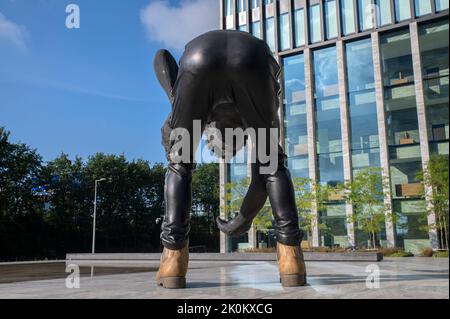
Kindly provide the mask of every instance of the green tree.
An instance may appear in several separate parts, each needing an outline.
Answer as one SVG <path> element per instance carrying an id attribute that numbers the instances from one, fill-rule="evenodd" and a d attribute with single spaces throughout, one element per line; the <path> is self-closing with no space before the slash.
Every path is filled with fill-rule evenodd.
<path id="1" fill-rule="evenodd" d="M 439 248 L 448 250 L 449 209 L 449 156 L 436 154 L 431 156 L 424 171 L 418 174 L 418 179 L 424 185 L 423 189 L 430 189 L 429 200 L 430 204 L 426 211 L 426 217 L 433 213 L 435 219 L 435 223 L 431 225 L 428 225 L 429 229 L 438 231 L 439 235 Z"/>
<path id="2" fill-rule="evenodd" d="M 193 207 L 192 211 L 190 241 L 191 245 L 199 245 L 207 247 L 209 250 L 217 248 L 215 244 L 219 241 L 219 231 L 215 222 L 216 218 L 219 214 L 220 209 L 219 190 L 219 165 L 216 163 L 198 165 L 192 176 L 192 203 Z"/>
<path id="3" fill-rule="evenodd" d="M 38 258 L 45 254 L 46 240 L 45 236 L 46 229 L 43 220 L 43 203 L 36 198 L 32 191 L 34 186 L 39 184 L 39 178 L 42 167 L 42 160 L 35 150 L 22 143 L 11 143 L 9 139 L 10 133 L 0 126 L 0 251 L 1 253 L 0 258 L 9 259 L 15 258 L 19 259 L 26 256 L 30 256 Z"/>
<path id="4" fill-rule="evenodd" d="M 72 161 L 66 154 L 62 154 L 52 161 L 48 162 L 43 169 L 41 178 L 43 183 L 51 194 L 48 198 L 44 198 L 47 204 L 45 215 L 45 221 L 48 227 L 48 234 L 52 239 L 52 243 L 49 247 L 51 257 L 62 257 L 68 252 L 84 252 L 89 251 L 92 220 L 91 215 L 92 199 L 86 191 L 83 183 L 84 179 L 84 164 L 81 158 L 77 157 Z"/>
<path id="5" fill-rule="evenodd" d="M 377 247 L 376 235 L 382 230 L 387 218 L 394 219 L 394 215 L 391 211 L 389 205 L 384 204 L 384 194 L 383 190 L 389 186 L 382 176 L 382 169 L 374 167 L 370 167 L 361 170 L 356 173 L 352 181 L 347 181 L 343 187 L 345 191 L 345 197 L 348 202 L 353 205 L 354 211 L 350 218 L 350 222 L 355 223 L 358 229 L 368 234 L 371 239 L 373 249 Z"/>
<path id="6" fill-rule="evenodd" d="M 333 188 L 326 185 L 321 185 L 317 183 L 312 183 L 311 179 L 299 178 L 294 178 L 293 183 L 295 194 L 295 199 L 300 219 L 300 227 L 307 233 L 310 246 L 312 246 L 312 231 L 316 225 L 320 230 L 326 232 L 328 229 L 326 225 L 318 222 L 318 220 L 312 212 L 313 206 L 320 210 L 324 208 L 328 200 L 330 194 Z M 227 214 L 239 212 L 251 181 L 250 177 L 234 182 L 230 182 L 226 184 L 225 206 L 223 208 Z M 265 204 L 253 221 L 253 223 L 257 230 L 265 233 L 273 227 L 273 210 L 268 199 Z"/>
<path id="7" fill-rule="evenodd" d="M 312 233 L 316 226 L 320 232 L 328 232 L 328 227 L 324 224 L 319 222 L 318 217 L 312 212 L 316 209 L 317 213 L 325 208 L 333 189 L 332 187 L 318 183 L 314 183 L 311 179 L 295 177 L 293 180 L 295 195 L 295 199 L 300 219 L 300 227 L 307 233 L 308 243 L 311 248 L 312 246 Z"/>
<path id="8" fill-rule="evenodd" d="M 149 163 L 143 160 L 128 162 L 123 155 L 119 156 L 99 153 L 89 158 L 85 168 L 84 186 L 88 193 L 87 197 L 93 201 L 95 180 L 102 178 L 110 178 L 111 182 L 104 182 L 99 185 L 97 204 L 97 216 L 98 226 L 97 231 L 99 244 L 99 248 L 106 252 L 115 251 L 125 251 L 141 249 L 152 249 L 156 247 L 150 245 L 150 233 L 158 230 L 157 220 L 163 212 L 163 187 L 164 179 L 161 168 L 157 167 L 157 175 L 152 169 Z M 147 242 L 147 244 L 137 244 Z"/>

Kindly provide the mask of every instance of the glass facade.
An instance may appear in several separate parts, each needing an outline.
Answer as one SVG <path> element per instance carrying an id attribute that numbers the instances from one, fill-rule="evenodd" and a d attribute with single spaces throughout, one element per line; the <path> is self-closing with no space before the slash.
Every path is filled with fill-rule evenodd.
<path id="1" fill-rule="evenodd" d="M 449 42 L 449 25 L 448 20 L 419 26 L 419 39 L 421 56 L 425 103 L 427 116 L 427 121 L 428 135 L 430 146 L 430 153 L 449 155 L 449 62 L 448 58 Z"/>
<path id="2" fill-rule="evenodd" d="M 397 223 L 398 240 L 404 245 L 418 245 L 429 246 L 428 235 L 413 230 L 414 235 L 411 235 L 411 225 L 408 221 L 421 222 L 420 227 L 426 228 L 426 220 L 423 216 L 425 211 L 419 208 L 424 206 L 424 201 L 422 197 L 422 188 L 417 179 L 417 174 L 421 171 L 422 165 L 419 135 L 418 122 L 411 50 L 411 42 L 409 30 L 405 30 L 381 36 L 381 50 L 383 69 L 383 78 L 385 94 L 385 107 L 387 122 L 391 184 L 391 189 L 393 201 L 393 210 L 407 223 Z"/>
<path id="3" fill-rule="evenodd" d="M 362 31 L 370 29 L 374 27 L 374 7 L 375 7 L 372 2 L 372 0 L 358 0 L 358 11 L 359 25 L 359 29 Z"/>
<path id="4" fill-rule="evenodd" d="M 290 49 L 290 23 L 289 14 L 287 13 L 283 13 L 285 14 L 280 15 L 279 22 L 279 28 L 280 36 L 279 34 L 280 40 L 280 50 L 283 51 L 289 49 Z"/>
<path id="5" fill-rule="evenodd" d="M 321 184 L 335 186 L 344 182 L 341 128 L 337 65 L 337 60 L 336 47 L 332 47 L 315 51 L 313 56 L 314 72 L 314 88 L 317 144 L 317 153 L 318 161 L 317 165 L 318 179 Z M 319 212 L 320 223 L 327 225 L 328 231 L 321 231 L 321 245 L 333 246 L 336 245 L 346 247 L 348 246 L 347 240 L 345 203 L 330 203 L 324 209 Z"/>
<path id="6" fill-rule="evenodd" d="M 387 25 L 392 23 L 392 17 L 391 0 L 377 0 L 376 5 L 377 3 L 377 24 L 378 26 L 382 26 Z"/>
<path id="7" fill-rule="evenodd" d="M 352 0 L 341 0 L 341 11 L 342 31 L 344 35 L 346 35 L 357 32 L 356 31 L 355 24 L 355 12 L 354 1 Z"/>
<path id="8" fill-rule="evenodd" d="M 392 208 L 397 217 L 393 232 L 384 230 L 377 235 L 381 245 L 395 245 L 417 253 L 421 247 L 431 247 L 430 238 L 427 229 L 426 208 L 422 187 L 417 178 L 423 164 L 422 154 L 449 154 L 449 124 L 448 11 L 448 0 L 347 0 L 295 1 L 253 0 L 245 3 L 252 9 L 266 5 L 266 11 L 257 10 L 247 15 L 250 19 L 245 26 L 236 26 L 234 21 L 239 21 L 237 14 L 242 9 L 238 1 L 224 0 L 223 28 L 245 29 L 255 36 L 265 40 L 282 66 L 282 100 L 280 114 L 284 124 L 282 140 L 288 157 L 287 161 L 292 177 L 310 178 L 309 173 L 315 170 L 319 183 L 334 186 L 344 182 L 344 177 L 368 167 L 379 167 L 389 172 Z M 349 234 L 346 203 L 334 195 L 318 213 L 320 223 L 325 224 L 327 231 L 321 230 L 313 240 L 321 245 L 346 247 L 351 244 L 367 246 L 368 236 L 358 230 L 356 224 L 354 234 Z M 413 67 L 412 51 L 420 52 L 426 115 L 418 112 L 416 90 L 415 76 L 419 73 Z M 381 58 L 381 84 L 383 104 L 376 100 L 375 65 L 372 55 L 378 47 Z M 231 164 L 226 179 L 236 181 L 247 176 L 247 164 Z M 426 121 L 429 151 L 423 146 L 419 132 L 419 122 Z M 347 96 L 348 123 L 341 116 L 340 93 Z M 350 170 L 344 175 L 343 145 L 350 149 Z M 315 143 L 317 160 L 311 163 L 308 143 Z M 386 127 L 380 128 L 378 109 L 383 105 Z M 381 161 L 380 150 L 385 144 L 388 150 L 388 163 Z M 348 125 L 349 140 L 342 140 L 341 123 Z M 243 237 L 231 243 L 234 251 L 249 238 Z M 412 22 L 417 22 L 419 37 L 411 39 L 410 30 L 416 29 Z M 335 41 L 343 41 L 343 56 L 339 57 Z M 344 60 L 344 75 L 338 75 L 338 62 Z M 306 87 L 307 77 L 311 74 L 312 88 Z M 386 140 L 381 139 L 380 130 L 386 131 Z M 309 96 L 311 88 L 313 105 L 308 105 Z M 307 116 L 307 110 L 313 108 L 312 119 Z M 340 85 L 346 85 L 347 92 L 339 90 Z M 355 243 L 347 242 L 355 234 Z M 382 32 L 373 29 L 384 27 Z"/>
<path id="9" fill-rule="evenodd" d="M 247 149 L 246 147 L 237 152 L 237 153 L 230 164 L 228 164 L 228 173 L 227 180 L 231 185 L 236 186 L 231 188 L 231 200 L 227 203 L 233 205 L 230 207 L 240 206 L 242 199 L 248 188 L 243 181 L 248 178 L 247 163 Z M 236 251 L 240 249 L 244 249 L 248 247 L 248 235 L 246 234 L 239 237 L 228 238 L 228 243 L 232 251 Z M 231 211 L 232 214 L 238 213 L 238 211 Z"/>
<path id="10" fill-rule="evenodd" d="M 293 177 L 309 178 L 308 147 L 307 125 L 306 114 L 305 79 L 304 58 L 302 53 L 291 57 L 283 58 L 283 65 L 284 75 L 283 79 L 284 99 L 283 98 L 284 110 L 285 138 L 285 148 L 288 158 L 288 165 L 291 171 Z"/>
<path id="11" fill-rule="evenodd" d="M 369 167 L 380 167 L 380 161 L 379 141 L 375 90 L 372 51 L 371 38 L 348 43 L 345 48 L 346 56 L 346 64 L 348 95 L 348 103 L 350 124 L 351 154 L 353 174 L 362 169 Z"/>
<path id="12" fill-rule="evenodd" d="M 237 4 L 237 11 L 240 12 L 245 12 L 246 10 L 246 0 L 236 0 Z"/>
<path id="13" fill-rule="evenodd" d="M 234 0 L 225 0 L 225 16 L 229 16 L 234 14 L 233 1 Z"/>
<path id="14" fill-rule="evenodd" d="M 394 0 L 395 6 L 395 13 L 396 21 L 398 22 L 412 18 L 411 17 L 411 5 L 410 0 Z"/>
<path id="15" fill-rule="evenodd" d="M 314 5 L 309 8 L 310 12 L 309 17 L 310 15 L 310 38 L 312 43 L 318 42 L 322 40 L 321 21 L 321 13 L 320 5 Z"/>
<path id="16" fill-rule="evenodd" d="M 265 38 L 268 45 L 272 51 L 273 52 L 277 51 L 276 50 L 275 45 L 275 34 L 274 19 L 272 16 L 271 18 L 267 18 L 265 22 Z"/>
<path id="17" fill-rule="evenodd" d="M 248 30 L 247 29 L 247 25 L 240 25 L 239 27 L 239 31 L 247 32 Z"/>
<path id="18" fill-rule="evenodd" d="M 449 9 L 449 0 L 435 0 L 435 3 L 436 11 L 440 12 L 441 11 Z"/>
<path id="19" fill-rule="evenodd" d="M 381 167 L 376 102 L 373 60 L 371 38 L 359 40 L 345 44 L 347 89 L 350 133 L 350 144 L 352 175 L 354 176 L 362 169 L 370 167 Z M 368 235 L 356 228 L 356 245 L 361 246 L 370 247 L 368 243 L 369 239 Z M 384 230 L 381 233 L 377 234 L 381 244 L 385 243 L 386 236 Z"/>
<path id="20" fill-rule="evenodd" d="M 431 0 L 414 0 L 415 12 L 416 16 L 421 16 L 429 14 L 433 13 L 432 12 Z"/>
<path id="21" fill-rule="evenodd" d="M 337 5 L 336 0 L 329 0 L 324 2 L 325 8 L 325 24 L 326 38 L 329 39 L 335 38 L 338 36 L 338 32 Z"/>
<path id="22" fill-rule="evenodd" d="M 257 21 L 252 23 L 252 32 L 253 36 L 254 36 L 261 39 L 261 22 L 259 21 Z"/>
<path id="23" fill-rule="evenodd" d="M 306 40 L 305 19 L 305 14 L 304 9 L 296 9 L 294 13 L 294 18 L 295 30 L 294 28 L 295 36 L 295 46 L 298 47 L 302 46 L 306 44 Z"/>
<path id="24" fill-rule="evenodd" d="M 251 5 L 252 9 L 256 8 L 261 6 L 261 0 L 251 0 Z"/>
<path id="25" fill-rule="evenodd" d="M 314 61 L 315 103 L 316 126 L 317 146 L 319 181 L 324 184 L 335 185 L 344 181 L 343 170 L 341 127 L 339 97 L 336 48 L 331 46 L 330 48 L 314 51 L 313 57 Z"/>

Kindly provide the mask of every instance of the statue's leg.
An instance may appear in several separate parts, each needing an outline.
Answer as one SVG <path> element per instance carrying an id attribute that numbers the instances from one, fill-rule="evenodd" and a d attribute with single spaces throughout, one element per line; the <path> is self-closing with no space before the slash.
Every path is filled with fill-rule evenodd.
<path id="1" fill-rule="evenodd" d="M 278 142 L 276 154 L 271 154 L 270 158 L 278 163 L 276 170 L 267 170 L 259 172 L 263 179 L 271 204 L 274 217 L 277 240 L 277 256 L 281 283 L 285 286 L 301 286 L 306 284 L 306 269 L 300 244 L 304 233 L 299 227 L 298 213 L 295 201 L 295 192 L 289 171 L 285 164 L 286 155 Z M 280 87 L 277 81 L 280 69 L 273 59 L 269 58 L 269 67 L 266 72 L 255 72 L 248 68 L 234 78 L 237 84 L 234 89 L 237 106 L 244 119 L 244 123 L 249 127 L 257 130 L 257 139 L 256 148 L 259 152 L 264 146 L 267 154 L 271 147 L 271 138 L 270 129 L 276 129 L 280 127 L 280 121 L 278 116 Z M 258 153 L 256 157 L 261 166 L 265 165 L 263 158 Z M 263 131 L 258 131 L 262 127 Z M 273 166 L 268 164 L 268 168 Z"/>
<path id="2" fill-rule="evenodd" d="M 169 163 L 165 179 L 164 199 L 165 201 L 165 213 L 161 231 L 161 238 L 163 246 L 172 250 L 178 250 L 183 248 L 187 245 L 188 241 L 189 226 L 191 206 L 191 192 L 192 166 L 188 164 L 177 164 Z"/>
<path id="3" fill-rule="evenodd" d="M 295 201 L 295 193 L 289 170 L 284 163 L 284 155 L 283 150 L 279 146 L 279 156 L 278 169 L 272 174 L 263 175 L 266 182 L 266 186 L 275 221 L 275 226 L 277 241 L 285 245 L 294 246 L 298 246 L 300 243 L 303 235 L 299 227 L 298 213 Z"/>
<path id="4" fill-rule="evenodd" d="M 190 217 L 192 198 L 191 184 L 192 180 L 192 171 L 195 166 L 194 161 L 195 149 L 201 136 L 194 136 L 194 120 L 200 120 L 200 134 L 203 129 L 208 101 L 203 97 L 209 95 L 201 89 L 201 85 L 192 73 L 181 71 L 173 92 L 174 97 L 172 114 L 163 126 L 163 142 L 169 162 L 165 180 L 165 213 L 161 231 L 161 239 L 164 249 L 161 259 L 160 269 L 157 274 L 157 284 L 167 288 L 184 288 L 186 284 L 186 276 L 189 258 L 188 239 L 190 227 Z M 184 135 L 183 146 L 181 154 L 189 150 L 190 156 L 177 159 L 171 156 L 175 143 L 179 144 L 180 140 L 170 141 L 170 132 L 176 129 L 182 129 L 190 135 Z"/>

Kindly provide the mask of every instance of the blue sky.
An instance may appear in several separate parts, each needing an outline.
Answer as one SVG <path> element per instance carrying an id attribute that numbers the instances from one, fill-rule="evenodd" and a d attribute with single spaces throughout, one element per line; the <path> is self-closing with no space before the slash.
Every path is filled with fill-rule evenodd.
<path id="1" fill-rule="evenodd" d="M 214 0 L 94 0 L 0 0 L 0 126 L 5 126 L 11 133 L 12 140 L 26 143 L 37 149 L 45 160 L 50 160 L 63 152 L 74 158 L 76 154 L 84 158 L 97 152 L 113 154 L 125 154 L 128 159 L 142 158 L 153 162 L 166 161 L 160 141 L 160 128 L 170 109 L 168 100 L 157 82 L 152 69 L 152 60 L 156 50 L 163 47 L 168 48 L 179 58 L 184 44 L 196 35 L 218 27 L 218 1 Z M 80 9 L 80 29 L 67 29 L 65 23 L 67 15 L 64 8 L 71 3 L 77 4 Z"/>

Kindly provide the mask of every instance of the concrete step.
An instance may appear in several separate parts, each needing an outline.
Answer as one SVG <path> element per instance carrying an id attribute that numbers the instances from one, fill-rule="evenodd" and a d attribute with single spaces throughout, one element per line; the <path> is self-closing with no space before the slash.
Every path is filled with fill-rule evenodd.
<path id="1" fill-rule="evenodd" d="M 158 263 L 161 255 L 158 253 L 131 253 L 105 254 L 100 253 L 96 254 L 66 254 L 66 263 L 72 263 L 80 265 L 109 265 L 116 264 L 122 266 L 128 266 L 132 265 L 141 266 L 147 264 L 151 264 Z M 228 253 L 224 254 L 216 253 L 190 253 L 189 257 L 191 261 L 219 262 L 222 261 L 276 261 L 276 253 Z M 353 262 L 357 261 L 364 262 L 378 262 L 383 260 L 383 254 L 375 252 L 356 252 L 334 253 L 304 252 L 305 261 L 344 261 Z"/>

